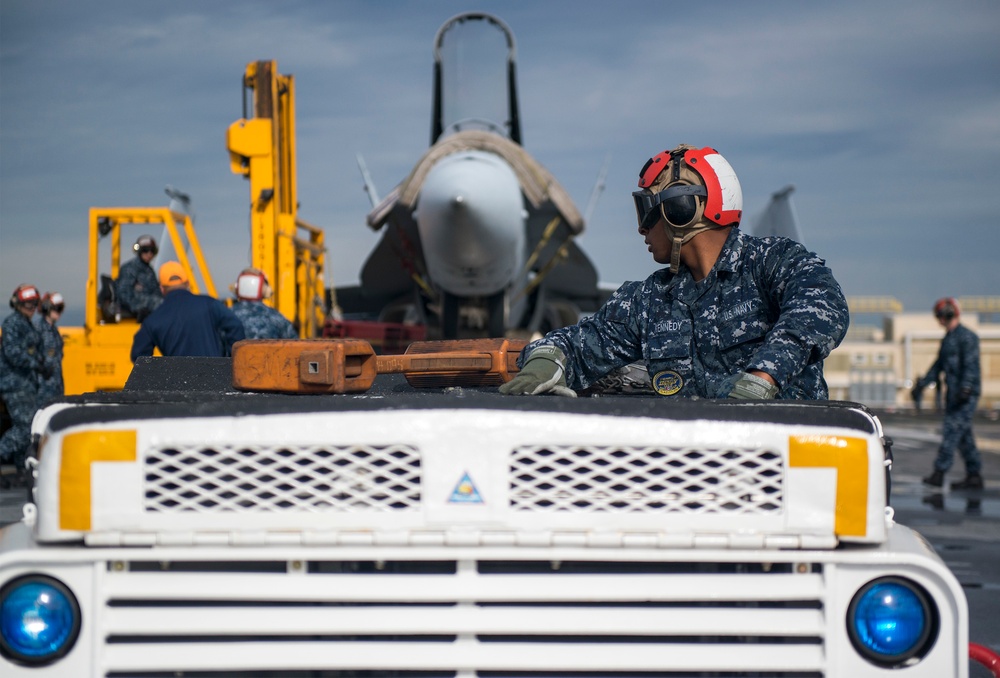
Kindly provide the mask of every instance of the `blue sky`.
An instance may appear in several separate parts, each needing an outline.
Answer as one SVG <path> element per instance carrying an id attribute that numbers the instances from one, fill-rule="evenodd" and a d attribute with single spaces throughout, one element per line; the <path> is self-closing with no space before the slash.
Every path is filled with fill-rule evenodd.
<path id="1" fill-rule="evenodd" d="M 0 292 L 7 294 L 23 281 L 64 293 L 72 310 L 82 307 L 86 270 L 87 210 L 92 206 L 165 206 L 168 183 L 193 196 L 197 227 L 217 287 L 223 290 L 249 260 L 248 184 L 229 172 L 225 128 L 241 116 L 240 78 L 248 61 L 275 59 L 281 72 L 296 75 L 300 217 L 325 229 L 330 252 L 328 282 L 352 284 L 377 238 L 363 223 L 369 206 L 354 156 L 361 152 L 382 195 L 403 179 L 429 143 L 433 38 L 443 22 L 462 11 L 491 11 L 512 27 L 517 43 L 524 146 L 558 178 L 583 211 L 605 157 L 612 157 L 605 190 L 580 242 L 607 283 L 642 278 L 657 268 L 637 235 L 630 195 L 639 169 L 649 156 L 680 143 L 715 146 L 731 163 L 742 181 L 747 216 L 762 210 L 770 194 L 790 183 L 804 241 L 830 264 L 848 295 L 890 295 L 910 310 L 925 311 L 937 296 L 1000 295 L 1000 217 L 1000 3 L 927 1 L 612 3 L 589 0 L 517 2 L 331 0 L 327 2 L 1 0 L 0 5 Z"/>

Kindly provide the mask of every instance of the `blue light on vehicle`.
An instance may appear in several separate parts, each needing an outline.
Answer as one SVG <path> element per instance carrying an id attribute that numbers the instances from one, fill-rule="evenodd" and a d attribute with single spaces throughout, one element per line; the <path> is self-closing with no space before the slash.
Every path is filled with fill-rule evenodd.
<path id="1" fill-rule="evenodd" d="M 80 608 L 75 598 L 68 588 L 60 582 L 50 577 L 39 575 L 30 575 L 10 581 L 0 591 L 0 651 L 8 658 L 27 664 L 44 664 L 63 656 L 71 649 L 77 638 L 80 626 Z"/>
<path id="2" fill-rule="evenodd" d="M 919 585 L 899 577 L 886 577 L 869 582 L 855 596 L 849 609 L 847 622 L 849 635 L 855 647 L 861 654 L 874 663 L 889 666 L 898 666 L 925 655 L 933 641 L 933 636 L 936 632 L 936 614 L 931 605 L 929 597 Z"/>

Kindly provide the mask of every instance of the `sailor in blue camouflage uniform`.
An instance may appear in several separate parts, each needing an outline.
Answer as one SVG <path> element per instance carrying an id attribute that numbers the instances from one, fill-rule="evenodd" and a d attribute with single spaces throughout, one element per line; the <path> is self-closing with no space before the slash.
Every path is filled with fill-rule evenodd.
<path id="1" fill-rule="evenodd" d="M 671 265 L 638 282 L 625 282 L 595 315 L 553 332 L 525 347 L 519 359 L 520 374 L 499 389 L 508 394 L 558 393 L 568 395 L 590 387 L 608 373 L 639 360 L 645 365 L 653 390 L 664 396 L 764 399 L 827 399 L 828 389 L 823 376 L 823 360 L 844 338 L 850 317 L 842 290 L 824 261 L 793 240 L 777 237 L 757 238 L 738 231 L 743 195 L 737 178 L 729 163 L 715 150 L 684 145 L 650 159 L 640 173 L 639 190 L 634 193 L 640 233 L 657 263 Z"/>
<path id="2" fill-rule="evenodd" d="M 964 460 L 966 471 L 965 479 L 951 484 L 952 489 L 983 489 L 983 480 L 981 474 L 982 462 L 974 439 L 972 421 L 981 391 L 979 340 L 974 332 L 960 323 L 960 308 L 954 298 L 944 298 L 937 301 L 934 308 L 935 316 L 946 332 L 939 349 L 938 357 L 925 375 L 916 382 L 912 392 L 915 400 L 919 401 L 923 389 L 937 381 L 943 371 L 946 390 L 942 439 L 931 476 L 922 479 L 924 483 L 938 488 L 943 485 L 945 475 L 953 464 L 955 448 L 959 450 Z"/>
<path id="3" fill-rule="evenodd" d="M 46 406 L 64 395 L 64 384 L 62 366 L 64 350 L 64 342 L 57 325 L 65 307 L 64 298 L 59 292 L 43 294 L 40 306 L 40 312 L 34 319 L 34 323 L 42 338 L 43 344 L 43 358 L 47 365 L 48 377 L 41 379 L 39 388 L 38 403 L 39 409 Z"/>
<path id="4" fill-rule="evenodd" d="M 136 256 L 121 266 L 116 284 L 118 298 L 123 310 L 129 312 L 141 322 L 163 302 L 164 297 L 157 279 L 157 275 L 150 263 L 158 253 L 158 248 L 154 238 L 148 235 L 138 237 L 133 247 Z"/>
<path id="5" fill-rule="evenodd" d="M 265 305 L 262 300 L 271 297 L 271 289 L 264 273 L 257 268 L 247 268 L 242 271 L 231 288 L 237 300 L 231 309 L 243 324 L 247 339 L 298 339 L 298 334 L 291 322 L 275 309 Z"/>
<path id="6" fill-rule="evenodd" d="M 39 305 L 40 296 L 37 288 L 31 285 L 24 284 L 17 287 L 9 300 L 14 312 L 3 321 L 0 339 L 0 393 L 13 425 L 0 438 L 0 460 L 5 464 L 13 463 L 19 476 L 24 477 L 24 461 L 30 441 L 30 426 L 38 405 L 38 391 L 40 378 L 46 374 L 42 339 L 31 319 Z"/>

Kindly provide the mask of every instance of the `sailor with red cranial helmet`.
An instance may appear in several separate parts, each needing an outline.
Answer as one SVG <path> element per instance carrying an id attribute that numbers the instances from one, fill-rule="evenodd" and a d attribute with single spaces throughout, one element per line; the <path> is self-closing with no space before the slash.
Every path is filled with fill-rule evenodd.
<path id="1" fill-rule="evenodd" d="M 3 322 L 0 337 L 0 394 L 13 424 L 0 438 L 0 461 L 4 464 L 14 464 L 16 472 L 23 476 L 24 470 L 23 465 L 30 438 L 30 425 L 38 406 L 39 380 L 48 373 L 43 356 L 42 338 L 31 319 L 40 304 L 40 294 L 35 286 L 23 283 L 15 289 L 10 298 L 9 304 L 13 311 Z"/>
<path id="2" fill-rule="evenodd" d="M 569 393 L 601 387 L 608 375 L 638 363 L 645 367 L 648 388 L 663 396 L 765 399 L 827 399 L 828 389 L 823 376 L 823 359 L 844 339 L 849 321 L 847 302 L 838 283 L 823 260 L 790 238 L 749 236 L 738 228 L 743 209 L 741 185 L 730 163 L 713 148 L 682 145 L 650 158 L 639 172 L 638 190 L 633 193 L 639 235 L 656 262 L 665 266 L 642 281 L 624 283 L 597 313 L 570 327 L 555 330 L 522 350 L 519 375 L 500 388 L 507 394 Z"/>
<path id="3" fill-rule="evenodd" d="M 230 288 L 237 299 L 231 310 L 242 322 L 247 339 L 297 339 L 298 334 L 291 322 L 275 309 L 264 304 L 263 300 L 271 297 L 271 289 L 266 276 L 258 268 L 246 268 L 238 275 L 237 280 Z"/>
<path id="4" fill-rule="evenodd" d="M 65 308 L 64 297 L 58 292 L 47 292 L 42 297 L 38 313 L 34 319 L 35 326 L 42 338 L 43 346 L 43 359 L 47 365 L 48 376 L 41 379 L 39 389 L 38 405 L 40 409 L 63 396 L 65 392 L 62 368 L 64 349 L 64 343 L 57 324 Z"/>

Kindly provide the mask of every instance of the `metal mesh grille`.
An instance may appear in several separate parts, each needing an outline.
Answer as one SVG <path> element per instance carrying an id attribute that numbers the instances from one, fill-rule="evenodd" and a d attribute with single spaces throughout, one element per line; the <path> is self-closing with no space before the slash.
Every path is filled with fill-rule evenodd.
<path id="1" fill-rule="evenodd" d="M 688 448 L 640 447 L 523 446 L 514 451 L 509 468 L 511 508 L 520 511 L 555 512 L 617 512 L 771 513 L 783 510 L 782 456 L 774 450 L 755 448 L 692 449 Z"/>
<path id="2" fill-rule="evenodd" d="M 404 445 L 380 446 L 250 446 L 232 447 L 176 446 L 150 451 L 145 458 L 145 510 L 156 512 L 200 512 L 204 513 L 291 510 L 315 512 L 393 511 L 418 510 L 421 499 L 421 458 L 416 448 Z"/>

